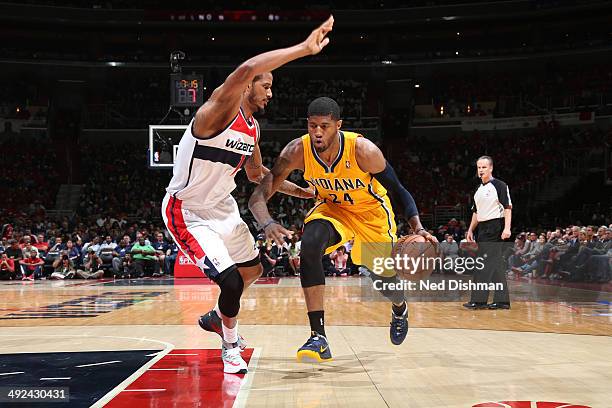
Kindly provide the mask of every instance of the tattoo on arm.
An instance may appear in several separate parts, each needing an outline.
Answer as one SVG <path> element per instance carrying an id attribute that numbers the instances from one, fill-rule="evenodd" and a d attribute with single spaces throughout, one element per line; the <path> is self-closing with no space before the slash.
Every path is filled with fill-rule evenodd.
<path id="1" fill-rule="evenodd" d="M 299 198 L 311 198 L 307 194 L 307 190 L 290 181 L 284 180 L 279 186 L 277 191 L 281 193 Z M 262 165 L 261 168 L 262 169 L 261 174 L 261 180 L 255 182 L 260 184 L 263 179 L 271 170 Z"/>
<path id="2" fill-rule="evenodd" d="M 258 169 L 262 167 L 263 166 L 261 162 L 257 163 L 253 155 L 251 155 L 247 161 L 247 166 L 252 169 Z"/>
<path id="3" fill-rule="evenodd" d="M 284 194 L 292 196 L 299 198 L 305 198 L 306 192 L 304 188 L 299 186 L 292 182 L 285 179 L 282 184 L 279 186 L 278 191 Z"/>
<path id="4" fill-rule="evenodd" d="M 263 178 L 255 189 L 249 201 L 249 208 L 260 225 L 266 222 L 271 218 L 266 204 L 267 202 L 283 183 L 291 170 L 291 161 L 283 155 L 284 151 L 277 160 L 274 166 Z"/>
<path id="5" fill-rule="evenodd" d="M 261 181 L 251 196 L 248 205 L 251 212 L 259 225 L 261 225 L 268 221 L 271 217 L 267 207 L 267 201 L 273 195 L 271 194 L 273 177 L 269 172 Z"/>
<path id="6" fill-rule="evenodd" d="M 273 181 L 274 183 L 273 176 L 268 175 L 264 176 L 259 185 L 261 195 L 263 196 L 266 202 L 271 198 L 274 193 L 273 188 Z"/>
<path id="7" fill-rule="evenodd" d="M 271 176 L 270 178 L 270 182 L 268 194 L 266 194 L 266 200 L 268 200 L 275 192 L 279 190 L 286 180 L 286 178 L 291 171 L 289 170 L 290 162 L 287 158 L 280 155 L 273 167 L 270 171 Z"/>

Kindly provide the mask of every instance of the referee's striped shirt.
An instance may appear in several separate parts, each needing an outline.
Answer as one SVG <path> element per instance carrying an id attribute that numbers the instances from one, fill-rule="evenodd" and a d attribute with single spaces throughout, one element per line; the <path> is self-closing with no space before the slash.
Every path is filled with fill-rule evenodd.
<path id="1" fill-rule="evenodd" d="M 504 217 L 504 209 L 512 209 L 512 204 L 508 187 L 505 182 L 495 178 L 491 178 L 488 182 L 480 184 L 475 193 L 472 206 L 472 212 L 477 213 L 477 222 L 482 222 Z"/>

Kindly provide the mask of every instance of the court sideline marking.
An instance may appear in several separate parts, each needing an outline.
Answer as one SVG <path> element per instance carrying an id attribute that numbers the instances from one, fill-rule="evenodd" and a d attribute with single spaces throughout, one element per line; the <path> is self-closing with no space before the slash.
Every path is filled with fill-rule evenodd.
<path id="1" fill-rule="evenodd" d="M 242 381 L 239 392 L 236 396 L 233 406 L 233 408 L 245 408 L 247 405 L 247 400 L 250 392 L 260 356 L 262 350 L 259 346 L 254 349 L 249 362 L 248 372 L 245 377 Z"/>

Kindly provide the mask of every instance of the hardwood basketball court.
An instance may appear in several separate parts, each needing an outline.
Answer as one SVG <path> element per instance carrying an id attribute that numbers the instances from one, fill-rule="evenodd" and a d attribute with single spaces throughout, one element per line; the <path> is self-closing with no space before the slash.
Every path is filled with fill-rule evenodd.
<path id="1" fill-rule="evenodd" d="M 0 301 L 0 387 L 69 387 L 70 402 L 50 406 L 99 407 L 192 406 L 305 407 L 332 406 L 379 407 L 549 407 L 568 406 L 612 407 L 612 293 L 610 285 L 561 287 L 541 281 L 511 281 L 512 311 L 469 311 L 460 307 L 467 294 L 415 293 L 409 305 L 410 334 L 402 346 L 392 346 L 388 338 L 389 306 L 369 293 L 366 278 L 328 278 L 326 313 L 327 332 L 334 361 L 317 365 L 296 363 L 295 352 L 309 336 L 308 320 L 298 278 L 262 279 L 243 296 L 239 330 L 250 344 L 244 355 L 251 371 L 245 376 L 223 375 L 217 335 L 202 331 L 196 324 L 197 318 L 214 306 L 218 288 L 203 279 L 161 280 L 1 282 Z M 563 404 L 536 405 L 536 401 L 558 402 Z"/>

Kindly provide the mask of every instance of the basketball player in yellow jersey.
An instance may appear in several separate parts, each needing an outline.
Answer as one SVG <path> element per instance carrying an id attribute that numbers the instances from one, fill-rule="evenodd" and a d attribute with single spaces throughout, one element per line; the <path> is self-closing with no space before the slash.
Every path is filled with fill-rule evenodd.
<path id="1" fill-rule="evenodd" d="M 393 210 L 387 192 L 391 192 L 398 198 L 397 207 L 401 208 L 413 231 L 432 242 L 438 242 L 421 224 L 413 197 L 400 183 L 395 173 L 377 146 L 357 133 L 341 131 L 340 108 L 333 99 L 322 97 L 314 100 L 308 107 L 308 134 L 291 142 L 284 148 L 271 171 L 263 179 L 250 198 L 249 207 L 267 237 L 282 245 L 285 237 L 291 237 L 291 233 L 271 218 L 266 203 L 291 172 L 296 169 L 304 171 L 304 177 L 315 190 L 317 202 L 306 218 L 301 244 L 301 282 L 305 296 L 311 328 L 311 337 L 297 352 L 298 361 L 327 361 L 331 359 L 331 352 L 325 336 L 324 321 L 324 287 L 325 281 L 322 263 L 323 253 L 329 253 L 339 245 L 354 238 L 354 243 L 351 256 L 355 264 L 363 264 L 372 269 L 372 256 L 388 257 L 396 240 L 396 227 Z M 408 330 L 407 307 L 402 291 L 382 291 L 383 295 L 392 301 L 391 342 L 399 346 L 405 338 Z M 388 271 L 380 276 L 372 275 L 373 281 L 395 282 L 397 278 L 394 271 Z"/>

